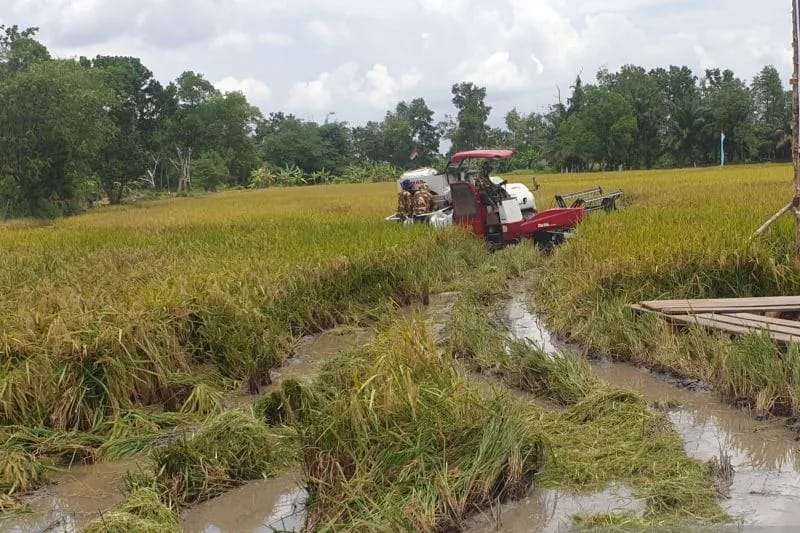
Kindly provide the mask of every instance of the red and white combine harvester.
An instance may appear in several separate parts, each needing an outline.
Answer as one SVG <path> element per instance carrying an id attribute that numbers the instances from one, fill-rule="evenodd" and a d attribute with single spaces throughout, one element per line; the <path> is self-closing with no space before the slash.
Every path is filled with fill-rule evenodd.
<path id="1" fill-rule="evenodd" d="M 526 185 L 517 183 L 509 184 L 500 178 L 491 177 L 487 180 L 479 179 L 480 171 L 472 166 L 472 161 L 488 162 L 513 158 L 513 150 L 475 150 L 454 154 L 443 174 L 431 169 L 422 169 L 404 174 L 397 183 L 399 188 L 404 180 L 411 180 L 416 188 L 426 183 L 434 195 L 435 211 L 417 218 L 436 226 L 455 224 L 467 227 L 494 248 L 529 240 L 546 249 L 562 242 L 585 217 L 589 213 L 600 210 L 610 211 L 616 209 L 616 202 L 623 192 L 604 193 L 600 188 L 556 196 L 557 207 L 541 211 L 537 209 L 534 195 Z M 396 213 L 386 219 L 402 221 L 403 217 Z"/>

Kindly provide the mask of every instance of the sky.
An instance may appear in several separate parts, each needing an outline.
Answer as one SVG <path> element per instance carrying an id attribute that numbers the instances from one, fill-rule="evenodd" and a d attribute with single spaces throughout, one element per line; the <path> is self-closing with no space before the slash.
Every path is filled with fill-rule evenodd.
<path id="1" fill-rule="evenodd" d="M 524 112 L 545 112 L 560 92 L 565 99 L 578 72 L 585 81 L 593 81 L 598 68 L 616 69 L 629 62 L 646 67 L 688 65 L 698 74 L 711 67 L 729 68 L 748 81 L 767 63 L 776 66 L 787 84 L 791 74 L 791 2 L 781 0 L 0 0 L 0 24 L 40 27 L 39 39 L 58 57 L 125 55 L 140 57 L 162 82 L 173 80 L 186 69 L 199 72 L 223 91 L 242 90 L 263 112 L 282 111 L 318 121 L 329 119 L 359 124 L 380 118 L 399 101 L 423 96 L 440 118 L 453 111 L 450 89 L 458 81 L 471 81 L 487 87 L 493 125 L 501 125 L 506 112 L 514 107 Z"/>

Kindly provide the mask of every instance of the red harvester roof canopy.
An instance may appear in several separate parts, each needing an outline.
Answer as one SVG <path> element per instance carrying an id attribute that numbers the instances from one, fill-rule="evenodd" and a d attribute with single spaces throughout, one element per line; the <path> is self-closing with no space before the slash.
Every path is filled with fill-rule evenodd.
<path id="1" fill-rule="evenodd" d="M 512 158 L 514 154 L 514 150 L 474 150 L 472 151 L 468 151 L 457 153 L 451 157 L 451 162 L 454 164 L 459 164 L 465 160 L 470 159 L 508 159 Z"/>

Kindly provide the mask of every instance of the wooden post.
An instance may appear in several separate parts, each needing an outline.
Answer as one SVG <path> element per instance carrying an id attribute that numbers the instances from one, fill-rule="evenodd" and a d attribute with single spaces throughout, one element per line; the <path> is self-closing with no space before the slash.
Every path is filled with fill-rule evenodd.
<path id="1" fill-rule="evenodd" d="M 800 62 L 800 52 L 798 48 L 798 39 L 800 32 L 800 0 L 793 0 L 792 11 L 793 33 L 793 73 L 792 82 L 793 96 L 792 141 L 794 172 L 794 194 L 792 202 L 793 211 L 797 220 L 795 258 L 796 264 L 800 267 L 800 92 L 798 88 L 798 77 L 800 73 L 798 66 Z"/>
<path id="2" fill-rule="evenodd" d="M 800 0 L 792 0 L 793 50 L 793 76 L 791 82 L 793 93 L 792 134 L 793 171 L 793 195 L 791 203 L 782 209 L 759 229 L 752 238 L 758 237 L 764 234 L 769 227 L 785 214 L 792 212 L 796 219 L 795 265 L 800 269 L 800 91 L 798 87 L 798 77 L 800 73 L 800 51 L 798 47 L 798 37 L 800 33 Z"/>

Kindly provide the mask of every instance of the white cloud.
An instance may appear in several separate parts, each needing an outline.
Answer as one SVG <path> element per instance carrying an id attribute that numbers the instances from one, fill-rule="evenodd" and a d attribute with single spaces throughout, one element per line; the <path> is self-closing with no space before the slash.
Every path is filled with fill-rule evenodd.
<path id="1" fill-rule="evenodd" d="M 334 45 L 351 39 L 352 35 L 347 26 L 342 22 L 338 22 L 334 24 L 320 19 L 316 19 L 309 22 L 306 27 L 308 32 L 315 38 L 326 45 Z"/>
<path id="2" fill-rule="evenodd" d="M 238 31 L 231 31 L 218 35 L 210 44 L 211 48 L 239 51 L 243 51 L 250 50 L 253 45 L 253 39 L 245 33 Z"/>
<path id="3" fill-rule="evenodd" d="M 469 0 L 417 0 L 417 4 L 422 11 L 428 13 L 447 14 L 455 16 L 460 15 L 466 10 L 469 5 Z"/>
<path id="4" fill-rule="evenodd" d="M 487 86 L 487 88 L 502 91 L 520 89 L 530 82 L 530 78 L 511 58 L 509 52 L 501 51 L 490 55 L 484 59 L 476 62 L 464 62 L 456 69 L 456 73 L 463 79 Z"/>
<path id="5" fill-rule="evenodd" d="M 421 95 L 440 114 L 451 112 L 450 86 L 468 76 L 488 86 L 488 102 L 496 109 L 491 119 L 499 122 L 505 110 L 516 105 L 523 111 L 543 110 L 552 103 L 558 86 L 565 90 L 579 71 L 589 83 L 600 65 L 615 69 L 627 62 L 650 67 L 687 64 L 700 76 L 704 67 L 729 67 L 741 78 L 750 79 L 766 64 L 775 64 L 786 82 L 791 74 L 789 7 L 784 0 L 728 0 L 724 2 L 675 0 L 367 0 L 0 0 L 0 23 L 40 26 L 39 37 L 59 57 L 93 56 L 101 54 L 138 56 L 165 84 L 187 69 L 203 73 L 210 79 L 244 81 L 268 80 L 275 108 L 288 112 L 336 111 L 341 119 L 357 123 L 382 116 L 379 106 Z M 263 99 L 265 92 L 254 85 L 249 90 Z"/>
<path id="6" fill-rule="evenodd" d="M 277 46 L 288 46 L 292 44 L 293 40 L 291 36 L 286 34 L 274 32 L 263 32 L 255 34 L 249 34 L 242 31 L 238 31 L 234 30 L 219 34 L 211 41 L 210 45 L 212 49 L 221 49 L 241 52 L 252 51 L 259 44 Z"/>
<path id="7" fill-rule="evenodd" d="M 536 66 L 536 71 L 538 75 L 539 75 L 543 74 L 544 70 L 544 65 L 540 59 L 534 54 L 532 53 L 530 56 L 532 61 L 533 61 Z"/>
<path id="8" fill-rule="evenodd" d="M 390 74 L 387 67 L 382 64 L 376 64 L 365 75 L 367 85 L 364 94 L 371 105 L 378 109 L 387 109 L 397 103 L 399 91 L 399 84 Z"/>
<path id="9" fill-rule="evenodd" d="M 295 84 L 290 91 L 288 102 L 289 108 L 310 112 L 331 111 L 334 106 L 343 102 L 358 103 L 379 110 L 385 110 L 393 107 L 405 96 L 407 91 L 417 86 L 423 77 L 417 69 L 408 70 L 397 78 L 391 74 L 387 66 L 379 63 L 374 65 L 361 76 L 355 63 L 346 63 L 331 71 L 322 72 L 315 80 Z"/>
<path id="10" fill-rule="evenodd" d="M 409 71 L 401 75 L 400 80 L 400 88 L 403 90 L 407 90 L 412 89 L 418 86 L 422 80 L 423 76 L 421 72 L 415 67 Z"/>
<path id="11" fill-rule="evenodd" d="M 274 32 L 261 32 L 256 37 L 256 41 L 261 44 L 280 46 L 288 46 L 294 43 L 294 40 L 292 36 L 287 34 Z"/>
<path id="12" fill-rule="evenodd" d="M 230 76 L 214 83 L 215 87 L 224 93 L 238 91 L 243 93 L 251 103 L 262 105 L 271 99 L 272 92 L 269 86 L 262 81 L 252 78 L 239 79 Z"/>
<path id="13" fill-rule="evenodd" d="M 287 104 L 291 110 L 310 112 L 331 111 L 336 98 L 342 95 L 354 95 L 360 93 L 363 82 L 357 79 L 358 66 L 352 63 L 345 63 L 333 70 L 322 72 L 315 80 L 295 83 L 289 92 L 289 96 Z"/>
<path id="14" fill-rule="evenodd" d="M 317 80 L 306 82 L 301 82 L 294 85 L 290 91 L 287 105 L 290 110 L 297 111 L 322 111 L 330 109 L 333 103 L 333 95 L 328 82 L 330 74 L 326 72 L 321 74 Z"/>

